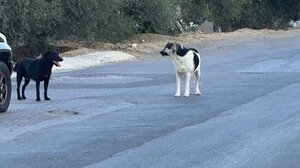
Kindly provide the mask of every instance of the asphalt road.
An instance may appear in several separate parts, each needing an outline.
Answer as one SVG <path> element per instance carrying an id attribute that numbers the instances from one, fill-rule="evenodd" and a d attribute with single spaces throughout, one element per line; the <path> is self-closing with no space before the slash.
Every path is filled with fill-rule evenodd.
<path id="1" fill-rule="evenodd" d="M 49 96 L 53 100 L 49 102 L 35 102 L 35 86 L 32 82 L 27 91 L 27 101 L 16 101 L 16 82 L 13 83 L 13 98 L 9 111 L 0 115 L 0 167 L 44 168 L 49 167 L 73 167 L 134 168 L 138 167 L 145 168 L 181 168 L 185 167 L 206 168 L 239 168 L 243 167 L 270 168 L 297 168 L 300 164 L 300 48 L 300 35 L 293 37 L 265 37 L 242 39 L 229 39 L 225 41 L 216 41 L 190 46 L 200 49 L 202 56 L 201 98 L 193 94 L 188 98 L 175 98 L 175 71 L 170 60 L 151 54 L 149 59 L 91 68 L 82 70 L 54 74 L 50 82 Z"/>

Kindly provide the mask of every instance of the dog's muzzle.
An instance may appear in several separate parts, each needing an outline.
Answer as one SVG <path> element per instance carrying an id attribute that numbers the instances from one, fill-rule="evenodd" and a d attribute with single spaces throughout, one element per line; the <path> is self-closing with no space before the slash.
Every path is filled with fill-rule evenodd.
<path id="1" fill-rule="evenodd" d="M 58 63 L 63 61 L 63 58 L 60 57 L 58 60 L 59 61 L 55 61 L 53 60 L 54 65 L 58 67 L 61 67 L 61 65 L 62 64 Z"/>
<path id="2" fill-rule="evenodd" d="M 164 51 L 160 51 L 160 54 L 163 56 L 169 56 L 167 55 L 169 54 Z"/>

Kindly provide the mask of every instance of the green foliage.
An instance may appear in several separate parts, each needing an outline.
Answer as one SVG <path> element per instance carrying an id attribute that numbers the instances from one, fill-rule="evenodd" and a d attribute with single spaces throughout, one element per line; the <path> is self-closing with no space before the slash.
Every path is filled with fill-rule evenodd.
<path id="1" fill-rule="evenodd" d="M 98 2 L 99 8 L 102 8 L 102 10 L 96 10 L 97 12 L 96 23 L 96 33 L 95 37 L 99 40 L 104 40 L 112 42 L 117 42 L 121 40 L 125 39 L 134 34 L 134 24 L 132 20 L 128 17 L 125 14 L 122 7 L 123 7 L 123 1 L 120 0 L 118 1 L 105 0 L 105 1 Z"/>
<path id="2" fill-rule="evenodd" d="M 61 24 L 59 24 L 62 17 L 60 8 L 58 3 L 54 1 L 50 2 L 46 2 L 46 1 L 41 0 L 39 1 L 30 1 L 27 7 L 28 11 L 26 15 L 26 17 L 31 19 L 23 19 L 27 21 L 28 26 L 27 33 L 24 34 L 24 40 L 25 45 L 29 46 L 32 50 L 38 50 L 42 51 L 47 50 L 48 45 L 56 36 L 56 34 L 57 30 L 52 28 L 57 28 Z"/>
<path id="3" fill-rule="evenodd" d="M 0 1 L 1 5 L 1 10 L 0 14 L 1 18 L 1 22 L 0 27 L 1 25 L 1 31 L 5 33 L 7 36 L 9 41 L 16 41 L 23 42 L 25 37 L 25 35 L 29 28 L 28 19 L 27 15 L 29 11 L 28 7 L 29 5 L 29 0 L 12 1 L 6 1 L 2 0 Z"/>
<path id="4" fill-rule="evenodd" d="M 4 0 L 0 0 L 0 31 L 7 35 L 8 39 L 12 45 L 18 45 L 23 44 L 34 50 L 46 50 L 51 43 L 59 39 L 95 40 L 109 42 L 118 42 L 131 36 L 138 33 L 148 33 L 173 34 L 178 32 L 177 20 L 182 19 L 188 26 L 191 21 L 195 24 L 201 24 L 205 19 L 213 22 L 224 31 L 230 31 L 245 27 L 257 29 L 266 28 L 271 28 L 276 29 L 287 28 L 289 19 L 299 19 L 298 14 L 300 11 L 300 0 L 150 0 L 74 0 L 70 1 L 64 0 L 16 0 L 12 1 Z"/>
<path id="5" fill-rule="evenodd" d="M 96 0 L 83 1 L 78 0 L 76 1 L 61 1 L 61 5 L 63 13 L 62 27 L 63 31 L 61 31 L 61 37 L 68 37 L 72 36 L 80 39 L 95 40 L 107 41 L 116 42 L 124 39 L 134 34 L 133 27 L 133 23 L 130 19 L 126 17 L 122 10 L 122 1 L 118 0 L 104 0 L 100 1 Z"/>
<path id="6" fill-rule="evenodd" d="M 60 14 L 60 7 L 56 2 L 36 1 L 25 0 L 7 1 L 0 1 L 1 5 L 1 10 L 0 14 L 1 18 L 1 24 L 0 31 L 6 34 L 10 42 L 13 46 L 20 45 L 26 45 L 32 50 L 37 50 L 42 51 L 46 49 L 48 43 L 50 38 L 54 37 L 57 30 L 53 29 L 58 26 L 59 20 L 61 19 Z"/>
<path id="7" fill-rule="evenodd" d="M 178 18 L 178 14 L 180 9 L 179 6 L 180 2 L 175 0 L 151 0 L 153 1 L 145 0 L 126 0 L 124 6 L 124 10 L 127 16 L 131 18 L 134 22 L 136 32 L 143 33 L 156 33 L 165 34 L 174 33 L 176 30 L 176 19 Z"/>
<path id="8" fill-rule="evenodd" d="M 244 9 L 241 14 L 240 19 L 240 28 L 250 28 L 257 29 L 268 28 L 272 28 L 273 26 L 272 27 L 273 24 L 271 20 L 273 13 L 266 3 L 262 1 L 256 0 L 254 0 L 244 5 Z"/>
<path id="9" fill-rule="evenodd" d="M 224 31 L 230 31 L 245 27 L 258 29 L 263 28 L 272 28 L 276 29 L 283 28 L 287 27 L 288 20 L 296 17 L 300 11 L 300 1 L 296 0 L 188 0 L 183 3 L 184 5 L 182 6 L 183 16 L 186 22 L 190 22 L 193 21 L 197 23 L 201 23 L 205 19 L 215 22 L 217 26 L 221 27 Z"/>

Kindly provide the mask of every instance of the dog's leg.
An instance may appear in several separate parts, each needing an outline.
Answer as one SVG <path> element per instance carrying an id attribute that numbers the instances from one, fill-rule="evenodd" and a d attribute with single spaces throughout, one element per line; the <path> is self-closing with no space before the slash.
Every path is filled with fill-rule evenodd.
<path id="1" fill-rule="evenodd" d="M 22 99 L 26 100 L 24 99 L 26 99 L 25 93 L 25 89 L 29 83 L 30 82 L 30 78 L 25 78 L 25 80 L 24 84 L 22 88 Z"/>
<path id="2" fill-rule="evenodd" d="M 40 81 L 36 81 L 36 101 L 41 101 L 40 96 L 40 90 L 39 92 L 40 85 Z"/>
<path id="3" fill-rule="evenodd" d="M 22 77 L 18 72 L 17 74 L 17 94 L 18 100 L 22 100 L 21 96 L 20 95 L 20 87 L 22 79 Z"/>
<path id="4" fill-rule="evenodd" d="M 175 97 L 180 97 L 181 95 L 181 88 L 180 90 L 181 86 L 181 79 L 180 75 L 178 71 L 176 71 L 176 92 Z"/>
<path id="5" fill-rule="evenodd" d="M 186 74 L 186 81 L 185 92 L 184 96 L 187 97 L 189 97 L 190 91 L 190 84 L 191 74 L 192 73 L 188 72 Z"/>
<path id="6" fill-rule="evenodd" d="M 200 77 L 201 75 L 199 70 L 198 70 L 196 71 L 195 72 L 195 94 L 197 95 L 201 95 L 200 88 L 199 90 L 199 85 Z"/>
<path id="7" fill-rule="evenodd" d="M 48 101 L 49 100 L 51 99 L 47 96 L 48 85 L 49 83 L 49 78 L 47 78 L 46 80 L 45 78 L 44 85 L 44 99 Z"/>

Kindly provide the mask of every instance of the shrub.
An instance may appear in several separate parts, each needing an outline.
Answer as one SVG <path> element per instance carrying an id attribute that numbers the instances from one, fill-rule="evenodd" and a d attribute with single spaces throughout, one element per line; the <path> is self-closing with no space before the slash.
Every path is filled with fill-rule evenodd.
<path id="1" fill-rule="evenodd" d="M 176 33 L 177 31 L 176 21 L 179 16 L 180 12 L 180 1 L 172 0 L 151 0 L 153 1 L 145 0 L 126 0 L 124 6 L 125 14 L 133 20 L 135 25 L 135 31 L 139 33 L 154 33 L 165 34 Z"/>

